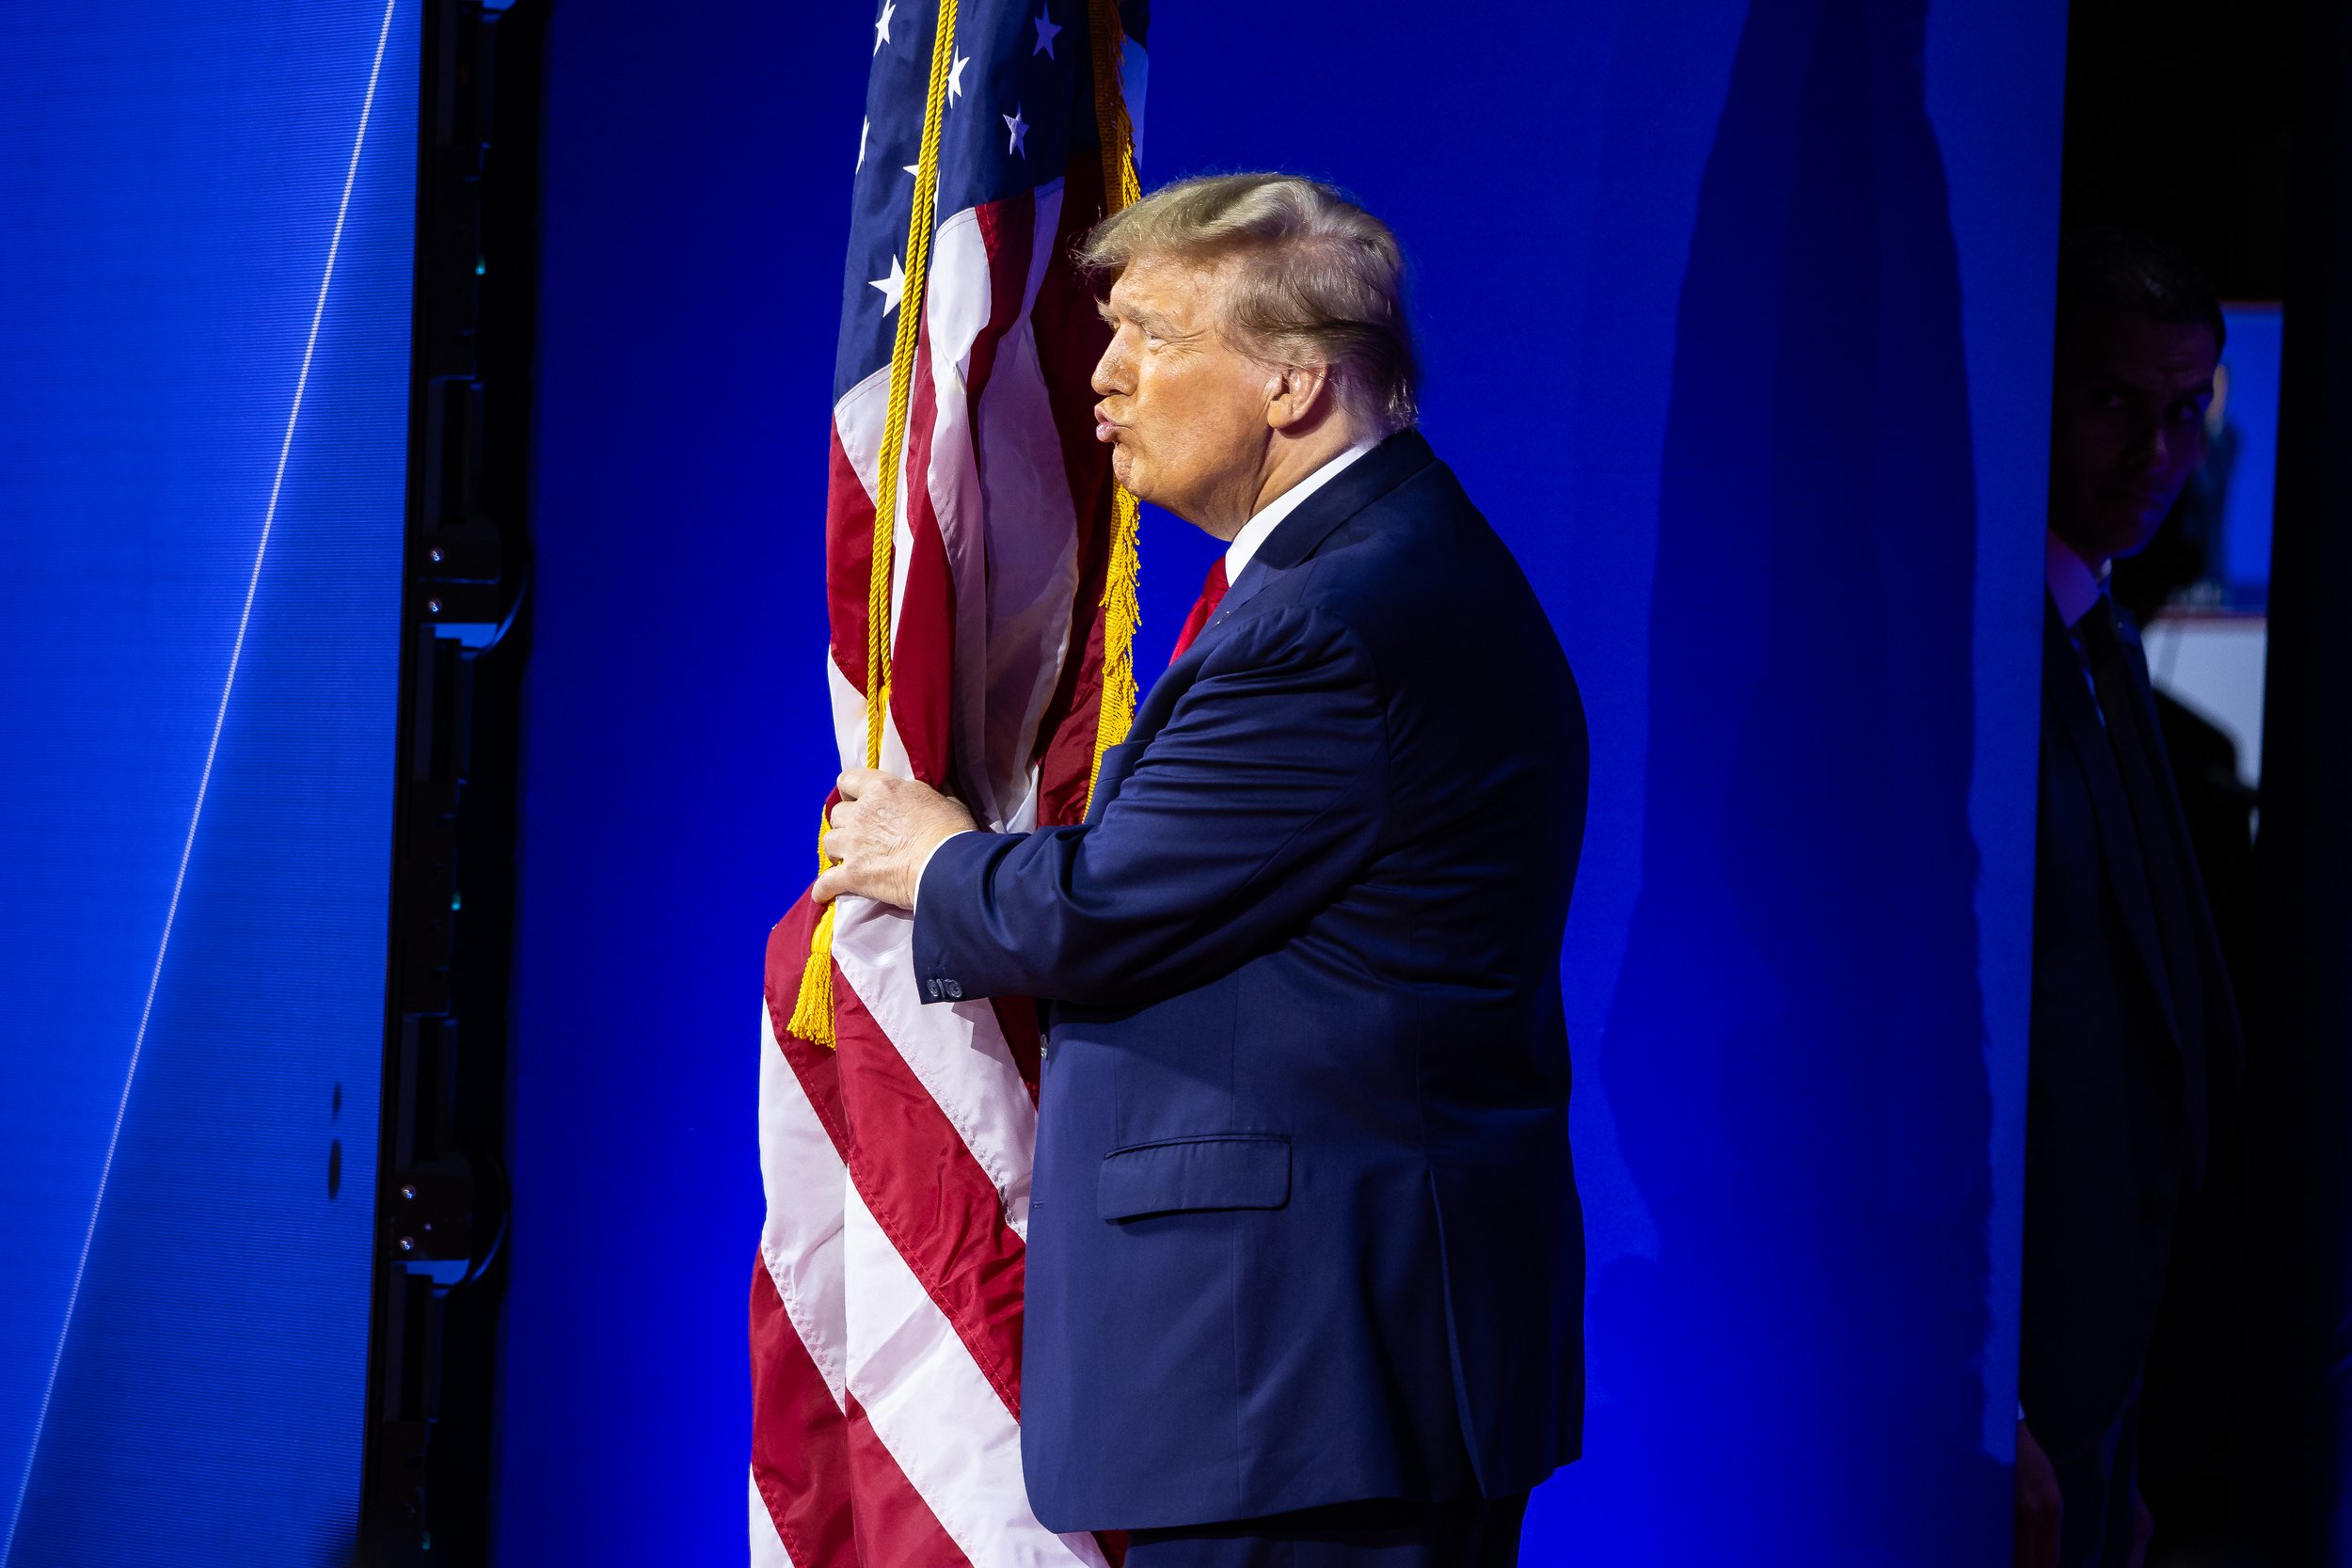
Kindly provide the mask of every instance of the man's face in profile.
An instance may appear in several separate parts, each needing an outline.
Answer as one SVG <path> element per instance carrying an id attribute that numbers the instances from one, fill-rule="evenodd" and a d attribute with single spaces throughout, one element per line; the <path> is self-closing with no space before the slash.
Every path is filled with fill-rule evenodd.
<path id="1" fill-rule="evenodd" d="M 1235 349 L 1217 328 L 1231 267 L 1146 256 L 1125 267 L 1101 310 L 1114 333 L 1093 375 L 1097 439 L 1112 444 L 1114 473 L 1133 494 L 1203 526 L 1224 516 L 1237 527 L 1252 509 L 1258 464 L 1269 436 L 1267 407 L 1271 390 L 1267 367 Z"/>
<path id="2" fill-rule="evenodd" d="M 2119 310 L 2092 310 L 2070 320 L 2060 330 L 2054 392 L 2049 527 L 2093 565 L 2143 549 L 2205 454 L 2205 412 L 2214 395 L 2218 349 L 2212 329 L 2204 325 L 2152 321 Z"/>

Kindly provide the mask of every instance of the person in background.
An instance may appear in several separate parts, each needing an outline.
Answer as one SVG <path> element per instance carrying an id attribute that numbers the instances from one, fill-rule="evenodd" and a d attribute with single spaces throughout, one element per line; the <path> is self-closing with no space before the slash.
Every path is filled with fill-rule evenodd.
<path id="1" fill-rule="evenodd" d="M 2168 245 L 2119 230 L 2071 234 L 2061 245 L 2049 500 L 2017 1452 L 2015 1561 L 2023 1568 L 2138 1568 L 2154 1525 L 2139 1487 L 2142 1415 L 2152 1347 L 2200 1283 L 2182 1277 L 2203 1253 L 2188 1244 L 2233 1158 L 2234 1112 L 2243 1054 L 2235 1005 L 2172 772 L 2137 632 L 2108 594 L 2107 567 L 2144 549 L 2200 463 L 2225 327 L 2217 297 L 2193 263 Z"/>
<path id="2" fill-rule="evenodd" d="M 2206 1188 L 2177 1227 L 2164 1310 L 2147 1360 L 2139 1451 L 2140 1488 L 2158 1525 L 2149 1560 L 2213 1568 L 2237 1561 L 2228 1446 L 2240 1324 L 2235 1293 L 2243 1275 L 2241 1196 L 2233 1170 L 2212 1170 Z M 2254 919 L 2253 867 L 2256 789 L 2242 777 L 2238 744 L 2227 730 L 2160 687 L 2153 691 L 2159 728 L 2218 942 L 2243 1019 L 2251 1019 L 2249 947 Z M 2206 415 L 2206 456 L 2146 549 L 2114 563 L 2108 594 L 2135 625 L 2145 627 L 2170 605 L 2200 602 L 2218 576 L 2222 519 L 2239 434 L 2226 419 L 2230 371 L 2226 363 L 2217 371 L 2217 395 Z"/>

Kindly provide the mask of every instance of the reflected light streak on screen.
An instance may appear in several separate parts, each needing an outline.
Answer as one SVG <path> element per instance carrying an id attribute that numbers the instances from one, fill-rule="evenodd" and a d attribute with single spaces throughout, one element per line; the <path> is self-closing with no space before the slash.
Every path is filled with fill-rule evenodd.
<path id="1" fill-rule="evenodd" d="M 13 377 L 12 402 L 46 397 L 63 412 L 4 411 L 25 434 L 11 470 L 8 511 L 68 537 L 24 568 L 31 599 L 70 605 L 52 574 L 122 596 L 104 615 L 26 617 L 0 671 L 0 721 L 78 773 L 64 788 L 135 790 L 167 774 L 169 680 L 90 678 L 90 664 L 206 664 L 202 618 L 139 614 L 141 596 L 204 601 L 186 556 L 234 526 L 230 492 L 184 483 L 189 468 L 234 467 L 237 434 L 185 412 L 261 388 L 222 385 L 245 371 L 262 387 L 324 196 L 336 198 L 271 476 L 137 1018 L 110 1121 L 91 1117 L 89 1059 L 75 1084 L 20 1037 L 7 1046 L 8 1155 L 31 1121 L 54 1147 L 0 1164 L 7 1251 L 33 1256 L 5 1281 L 17 1304 L 56 1310 L 55 1343 L 34 1368 L 24 1325 L 0 1338 L 0 1420 L 12 1425 L 37 1380 L 29 1430 L 0 1431 L 0 1463 L 19 1459 L 0 1561 L 119 1561 L 135 1498 L 179 1561 L 247 1560 L 274 1546 L 331 1555 L 356 1506 L 379 1033 L 405 411 L 412 147 L 395 134 L 366 159 L 389 54 L 396 63 L 386 113 L 414 104 L 415 38 L 394 39 L 399 0 L 360 0 L 305 25 L 244 7 L 195 23 L 162 6 L 84 19 L 11 18 L 0 40 L 128 136 L 58 127 L 22 183 L 63 211 L 59 238 L 114 244 L 123 276 L 72 281 L 12 267 L 18 296 L 51 297 L 94 376 Z M 96 998 L 72 995 L 76 934 L 121 935 L 138 905 L 103 874 L 72 878 L 13 910 L 0 975 L 54 977 L 30 1012 L 105 1014 Z M 40 887 L 60 839 L 73 871 L 135 853 L 139 811 L 88 813 L 87 836 L 51 833 L 56 810 L 8 812 L 0 872 L 21 893 Z M 313 1216 L 317 1170 L 265 1169 L 294 1123 L 268 1102 L 324 1073 L 334 1080 L 326 1225 Z M 180 207 L 107 212 L 118 186 L 151 197 L 174 174 L 138 131 L 218 141 L 214 185 Z M 105 1131 L 66 1289 L 26 1291 L 58 1235 L 69 1170 Z M 290 517 L 343 538 L 262 580 L 292 467 Z M 159 1037 L 183 1058 L 141 1095 L 141 1119 L 123 1140 L 161 993 Z M 174 332 L 202 336 L 239 326 L 247 363 L 214 353 L 167 363 Z M 39 87 L 0 98 L 0 128 L 12 132 L 56 107 Z M 259 601 L 278 622 L 256 638 L 255 697 L 229 720 Z M 0 369 L 42 360 L 40 327 L 0 336 Z M 245 123 L 160 125 L 159 104 L 241 114 Z M 310 928 L 290 947 L 254 905 L 283 902 Z M 198 848 L 227 735 L 220 827 Z M 294 444 L 317 365 L 320 405 L 300 461 Z M 359 300 L 333 293 L 350 231 Z M 163 985 L 195 865 L 189 938 Z M 285 786 L 322 793 L 300 821 Z M 339 1205 L 345 1137 L 357 1190 Z M 215 1519 L 190 1533 L 183 1501 Z M 352 61 L 366 61 L 354 121 Z M 129 717 L 127 736 L 88 734 Z M 161 93 L 139 77 L 177 71 Z"/>

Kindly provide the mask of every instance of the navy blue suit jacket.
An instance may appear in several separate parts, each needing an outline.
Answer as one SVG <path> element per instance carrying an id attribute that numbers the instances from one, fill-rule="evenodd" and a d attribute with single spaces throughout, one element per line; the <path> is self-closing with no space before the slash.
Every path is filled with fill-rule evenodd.
<path id="1" fill-rule="evenodd" d="M 2202 1169 L 2225 1170 L 2232 1162 L 2242 1050 L 2229 980 L 2201 892 L 2185 821 L 2171 790 L 2154 701 L 2137 633 L 2122 626 L 2130 698 L 2153 747 L 2201 968 L 2202 1028 L 2183 1030 L 2165 985 L 2156 914 L 2123 784 L 2089 683 L 2055 606 L 2046 603 L 2030 1026 L 2020 1380 L 2022 1407 L 2041 1447 L 2060 1463 L 2095 1453 L 2129 1401 L 2175 1291 L 2181 1232 L 2210 1232 L 2219 1222 Z"/>
<path id="2" fill-rule="evenodd" d="M 1557 962 L 1584 819 L 1588 745 L 1566 659 L 1518 566 L 1418 433 L 1402 432 L 1341 471 L 1272 531 L 1202 634 L 1141 703 L 1129 740 L 1105 755 L 1088 823 L 1019 835 L 964 834 L 941 847 L 921 879 L 914 941 L 918 985 L 933 999 L 1025 992 L 1046 1000 L 1049 1021 L 1026 1258 L 1023 1452 L 1037 1517 L 1054 1529 L 1168 1528 L 1363 1498 L 1499 1497 L 1530 1487 L 1577 1453 L 1581 1437 L 1582 1238 L 1566 1137 L 1569 1069 Z"/>

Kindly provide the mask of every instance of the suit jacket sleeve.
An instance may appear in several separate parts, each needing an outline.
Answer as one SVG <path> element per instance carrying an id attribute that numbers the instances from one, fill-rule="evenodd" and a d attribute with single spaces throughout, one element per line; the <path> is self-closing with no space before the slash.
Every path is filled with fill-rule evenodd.
<path id="1" fill-rule="evenodd" d="M 1386 712 L 1371 654 L 1342 621 L 1312 610 L 1281 609 L 1237 620 L 1206 654 L 1197 678 L 1143 749 L 1116 796 L 1090 824 L 1013 835 L 965 833 L 943 844 L 921 876 L 913 953 L 920 991 L 933 1001 L 1020 992 L 1077 1005 L 1145 1003 L 1195 987 L 1277 945 L 1360 872 L 1379 837 L 1387 791 Z"/>

